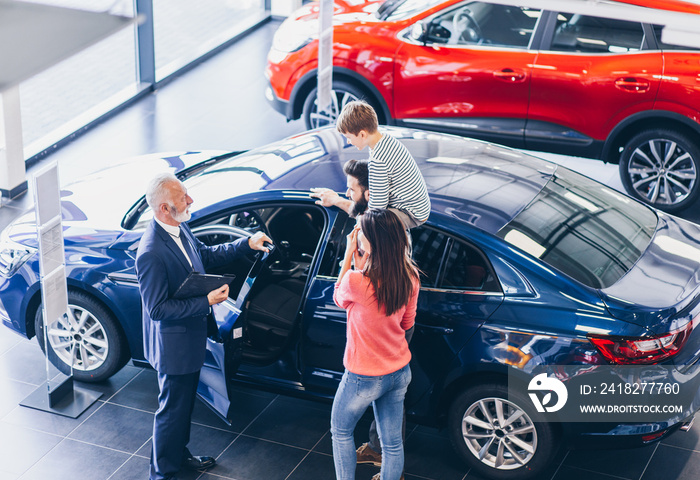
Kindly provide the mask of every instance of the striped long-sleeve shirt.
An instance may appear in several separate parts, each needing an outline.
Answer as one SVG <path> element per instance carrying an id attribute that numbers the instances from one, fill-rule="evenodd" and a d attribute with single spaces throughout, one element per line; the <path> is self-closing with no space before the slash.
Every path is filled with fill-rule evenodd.
<path id="1" fill-rule="evenodd" d="M 424 179 L 415 161 L 404 145 L 391 135 L 383 132 L 381 138 L 374 148 L 370 149 L 369 170 L 369 187 L 370 195 L 369 208 L 386 208 L 390 207 L 407 210 L 419 221 L 425 221 L 429 216 L 431 205 Z"/>

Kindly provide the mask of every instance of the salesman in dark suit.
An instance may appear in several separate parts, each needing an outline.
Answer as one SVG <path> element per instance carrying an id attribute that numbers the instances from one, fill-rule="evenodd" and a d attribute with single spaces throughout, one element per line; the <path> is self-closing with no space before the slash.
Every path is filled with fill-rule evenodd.
<path id="1" fill-rule="evenodd" d="M 154 218 L 147 228 L 139 244 L 136 260 L 136 267 L 142 300 L 144 349 L 146 358 L 157 371 L 160 391 L 158 409 L 155 415 L 150 471 L 150 480 L 174 479 L 181 468 L 206 469 L 216 464 L 213 457 L 193 456 L 187 447 L 189 441 L 191 418 L 201 368 L 205 359 L 208 317 L 212 314 L 211 306 L 227 300 L 229 287 L 225 285 L 202 296 L 180 299 L 173 298 L 173 294 L 192 270 L 204 273 L 206 267 L 229 262 L 254 250 L 268 251 L 264 244 L 272 240 L 260 231 L 248 239 L 243 238 L 231 243 L 209 247 L 195 239 L 186 223 L 190 218 L 189 207 L 193 201 L 183 184 L 171 173 L 162 173 L 151 179 L 146 194 L 146 199 L 154 214 Z"/>

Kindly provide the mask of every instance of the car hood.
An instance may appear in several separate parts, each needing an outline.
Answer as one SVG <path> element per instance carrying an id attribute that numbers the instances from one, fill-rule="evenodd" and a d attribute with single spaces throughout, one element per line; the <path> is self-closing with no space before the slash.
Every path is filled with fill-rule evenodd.
<path id="1" fill-rule="evenodd" d="M 147 183 L 156 173 L 169 170 L 174 173 L 223 153 L 222 151 L 207 151 L 205 152 L 181 152 L 153 154 L 126 159 L 82 178 L 75 182 L 62 187 L 60 191 L 62 218 L 66 246 L 89 237 L 91 246 L 98 247 L 107 247 L 114 243 L 125 231 L 120 225 L 125 214 L 145 193 Z M 32 247 L 37 247 L 35 213 L 33 207 L 8 226 L 6 232 L 13 241 Z"/>
<path id="2" fill-rule="evenodd" d="M 633 267 L 615 284 L 600 291 L 603 300 L 614 317 L 644 326 L 653 332 L 668 332 L 668 324 L 681 312 L 694 308 L 700 299 L 700 226 L 658 211 L 659 222 L 652 240 L 646 250 Z"/>

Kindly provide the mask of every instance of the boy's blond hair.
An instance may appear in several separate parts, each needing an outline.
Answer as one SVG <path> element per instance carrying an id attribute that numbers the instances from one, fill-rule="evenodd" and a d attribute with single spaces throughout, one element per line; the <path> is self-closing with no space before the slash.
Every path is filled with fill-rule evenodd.
<path id="1" fill-rule="evenodd" d="M 365 130 L 368 134 L 372 134 L 378 131 L 378 117 L 373 107 L 363 100 L 348 102 L 343 108 L 338 117 L 336 125 L 338 132 L 345 134 L 359 135 L 360 131 Z"/>

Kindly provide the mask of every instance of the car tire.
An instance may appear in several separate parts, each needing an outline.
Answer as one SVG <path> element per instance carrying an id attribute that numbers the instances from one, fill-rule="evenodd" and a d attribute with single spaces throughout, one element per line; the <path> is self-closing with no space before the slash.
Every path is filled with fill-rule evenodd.
<path id="1" fill-rule="evenodd" d="M 379 119 L 379 123 L 384 123 L 380 108 L 368 94 L 363 90 L 349 83 L 342 81 L 334 81 L 332 95 L 332 111 L 328 114 L 324 113 L 320 114 L 317 111 L 317 88 L 312 89 L 304 102 L 302 115 L 307 129 L 313 129 L 329 125 L 334 124 L 342 108 L 350 101 L 363 100 L 367 101 L 376 111 Z"/>
<path id="2" fill-rule="evenodd" d="M 697 201 L 700 190 L 698 175 L 700 171 L 700 149 L 696 143 L 684 134 L 668 130 L 647 130 L 633 137 L 624 148 L 619 164 L 621 180 L 627 192 L 633 197 L 664 211 L 673 213 L 686 209 Z"/>
<path id="3" fill-rule="evenodd" d="M 457 452 L 467 464 L 486 478 L 503 480 L 540 478 L 544 470 L 548 468 L 558 450 L 556 434 L 550 423 L 541 422 L 529 399 L 512 391 L 502 384 L 482 384 L 468 389 L 457 396 L 451 405 L 448 414 L 448 430 L 450 439 Z M 484 407 L 491 413 L 496 411 L 497 405 L 503 408 L 505 421 L 509 418 L 513 419 L 511 424 L 501 425 L 495 413 L 490 418 L 484 414 Z M 497 457 L 500 450 L 501 458 Z M 483 428 L 488 424 L 489 428 Z"/>
<path id="4" fill-rule="evenodd" d="M 129 358 L 126 340 L 117 323 L 116 319 L 106 307 L 84 292 L 68 290 L 68 305 L 73 319 L 54 322 L 48 340 L 48 357 L 52 364 L 67 376 L 71 373 L 71 351 L 76 361 L 73 368 L 73 376 L 75 380 L 86 382 L 97 382 L 107 379 L 118 371 L 125 365 Z M 45 352 L 42 308 L 40 304 L 35 316 L 35 329 L 38 343 Z"/>

